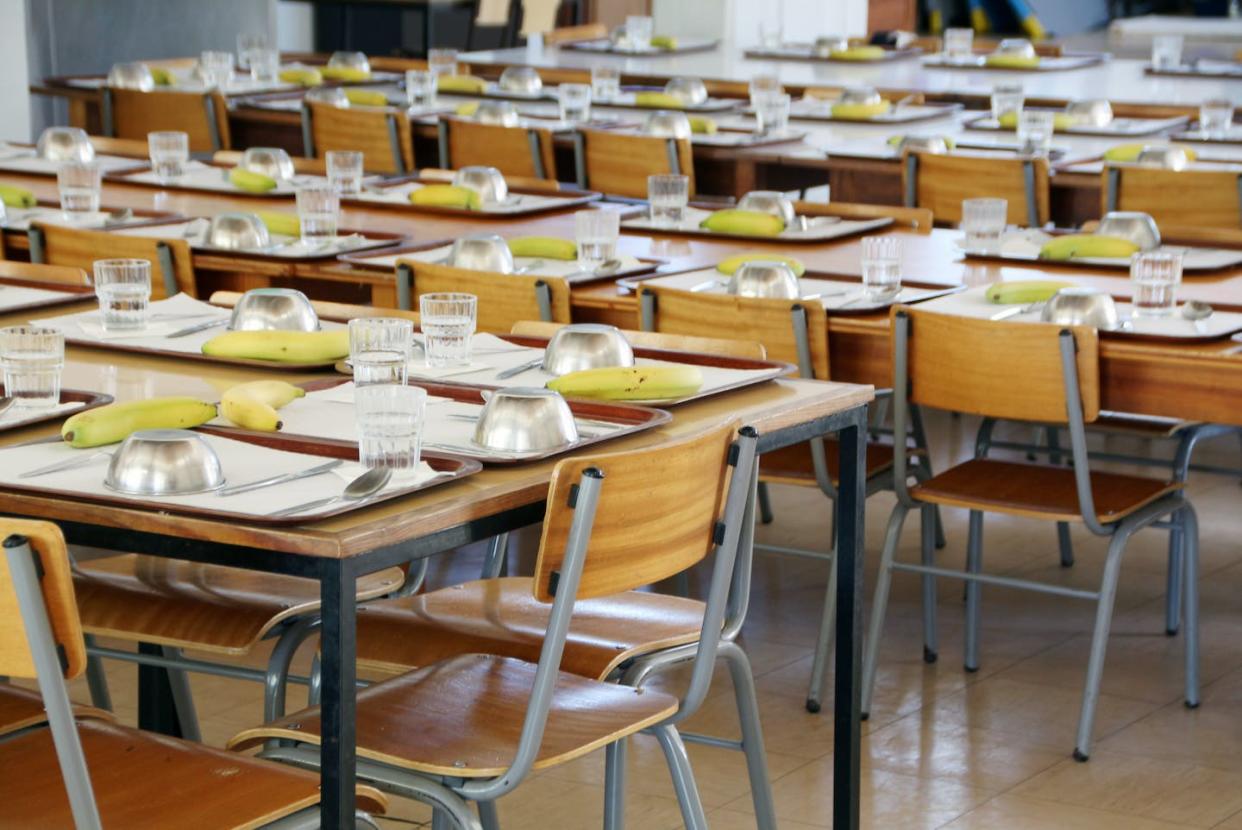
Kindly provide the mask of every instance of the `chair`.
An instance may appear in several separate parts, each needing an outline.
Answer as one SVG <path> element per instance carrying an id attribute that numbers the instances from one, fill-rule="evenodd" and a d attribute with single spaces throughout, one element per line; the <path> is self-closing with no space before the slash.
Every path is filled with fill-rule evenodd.
<path id="1" fill-rule="evenodd" d="M 80 676 L 87 661 L 64 538 L 52 523 L 5 518 L 0 523 L 5 556 L 0 569 L 0 675 L 37 680 L 46 718 L 29 722 L 24 732 L 11 732 L 0 745 L 0 764 L 8 773 L 0 777 L 0 798 L 5 806 L 0 823 L 7 827 L 146 828 L 185 826 L 191 814 L 196 827 L 318 826 L 318 778 L 313 774 L 171 738 L 121 727 L 91 715 L 79 721 L 70 705 L 65 680 Z M 360 794 L 370 808 L 383 810 L 384 796 L 367 788 Z M 374 827 L 368 815 L 359 820 Z M 3 695 L 15 703 L 13 692 Z"/>
<path id="2" fill-rule="evenodd" d="M 1189 169 L 1178 171 L 1134 165 L 1107 164 L 1103 172 L 1101 184 L 1103 213 L 1118 210 L 1147 212 L 1163 230 L 1168 227 L 1175 236 L 1178 228 L 1201 228 L 1242 229 L 1242 172 L 1236 170 Z"/>
<path id="3" fill-rule="evenodd" d="M 902 157 L 902 183 L 905 207 L 930 207 L 937 222 L 951 224 L 961 222 L 961 200 L 978 197 L 994 197 L 1008 199 L 1008 223 L 1031 227 L 1041 227 L 1050 220 L 1050 189 L 1048 160 L 1043 158 L 994 157 L 962 154 L 936 154 L 909 152 Z"/>
<path id="4" fill-rule="evenodd" d="M 989 584 L 1096 601 L 1096 616 L 1074 757 L 1083 762 L 1089 757 L 1092 728 L 1122 555 L 1129 537 L 1149 525 L 1177 531 L 1181 539 L 1186 623 L 1186 706 L 1198 706 L 1198 519 L 1179 482 L 1090 471 L 1084 427 L 1099 417 L 1098 333 L 1092 328 L 985 321 L 899 307 L 893 314 L 895 424 L 899 432 L 908 421 L 911 405 L 923 405 L 991 418 L 1052 424 L 1069 430 L 1072 468 L 994 460 L 981 449 L 974 458 L 910 487 L 906 485 L 907 452 L 899 443 L 894 456 L 898 500 L 888 524 L 865 648 L 862 711 L 869 712 L 888 594 L 893 571 L 919 572 L 923 578 L 924 649 L 934 653 L 937 647 L 935 605 L 937 576 L 966 580 L 965 669 L 978 670 L 980 585 Z M 982 573 L 982 521 L 987 511 L 1054 522 L 1082 522 L 1090 532 L 1110 540 L 1098 592 Z M 969 509 L 969 532 L 965 572 L 936 566 L 929 538 L 924 533 L 921 565 L 895 562 L 895 551 L 907 512 L 919 508 L 926 528 L 930 510 L 937 505 Z M 1014 382 L 1013 367 L 1019 360 L 1022 367 L 1020 382 Z"/>
<path id="5" fill-rule="evenodd" d="M 305 156 L 323 159 L 327 152 L 335 150 L 362 151 L 366 169 L 372 172 L 390 174 L 406 174 L 415 170 L 414 154 L 410 122 L 402 109 L 388 107 L 339 107 L 317 102 L 305 102 L 302 111 L 302 125 Z"/>
<path id="6" fill-rule="evenodd" d="M 0 277 L 39 283 L 76 286 L 89 286 L 93 282 L 87 270 L 76 267 L 7 261 L 0 261 Z"/>
<path id="7" fill-rule="evenodd" d="M 518 320 L 535 319 L 565 323 L 570 322 L 569 285 L 563 278 L 492 273 L 451 267 L 407 259 L 399 259 L 396 266 L 399 299 L 403 294 L 412 297 L 411 307 L 417 308 L 420 296 L 427 293 L 462 292 L 477 295 L 477 330 L 481 332 L 506 333 Z"/>
<path id="8" fill-rule="evenodd" d="M 438 122 L 439 163 L 442 168 L 453 169 L 475 165 L 493 166 L 505 175 L 555 181 L 556 171 L 551 131 L 545 129 L 491 125 L 458 118 L 442 117 Z"/>
<path id="9" fill-rule="evenodd" d="M 551 46 L 584 41 L 597 40 L 608 36 L 608 29 L 605 24 L 596 22 L 557 28 L 544 33 L 544 46 Z"/>
<path id="10" fill-rule="evenodd" d="M 759 341 L 753 341 L 691 336 L 628 329 L 621 332 L 632 346 L 643 348 L 701 353 L 748 359 L 766 359 L 767 353 L 765 348 Z M 525 320 L 514 324 L 510 332 L 515 335 L 549 338 L 566 324 L 539 321 Z"/>
<path id="11" fill-rule="evenodd" d="M 189 242 L 174 236 L 165 239 L 127 235 L 105 231 L 74 228 L 50 223 L 32 223 L 29 233 L 31 261 L 35 263 L 77 267 L 91 273 L 96 260 L 114 258 L 131 258 L 147 260 L 152 263 L 152 299 L 168 298 L 183 291 L 192 296 L 197 296 L 196 282 Z"/>
<path id="12" fill-rule="evenodd" d="M 223 95 L 216 90 L 198 93 L 171 91 L 142 91 L 108 87 L 103 88 L 102 107 L 103 132 L 110 137 L 146 140 L 147 134 L 153 131 L 172 130 L 187 132 L 189 139 L 189 147 L 192 152 L 208 152 L 231 148 L 227 103 Z"/>
<path id="13" fill-rule="evenodd" d="M 506 175 L 506 183 L 511 190 L 518 189 L 541 193 L 552 194 L 560 192 L 562 184 L 554 179 L 517 176 L 510 176 Z M 423 168 L 416 173 L 423 181 L 451 182 L 457 171 L 439 168 Z"/>
<path id="14" fill-rule="evenodd" d="M 647 176 L 658 174 L 683 174 L 688 176 L 690 197 L 694 196 L 695 190 L 692 148 L 689 140 L 601 130 L 582 130 L 574 133 L 576 178 L 579 187 L 626 198 L 647 199 Z"/>
<path id="15" fill-rule="evenodd" d="M 866 220 L 880 218 L 891 218 L 893 222 L 890 228 L 907 228 L 924 235 L 929 235 L 934 225 L 934 214 L 930 209 L 923 207 L 898 207 L 887 205 L 876 205 L 859 203 L 831 202 L 827 204 L 820 202 L 800 200 L 793 204 L 798 215 L 817 216 L 835 216 L 851 220 Z"/>
<path id="16" fill-rule="evenodd" d="M 540 550 L 532 579 L 480 580 L 359 615 L 359 648 L 412 648 L 393 661 L 422 667 L 357 693 L 358 774 L 361 779 L 430 800 L 462 828 L 474 825 L 460 798 L 478 802 L 484 826 L 496 827 L 495 801 L 533 772 L 553 767 L 605 746 L 608 783 L 606 788 L 606 826 L 620 826 L 624 739 L 640 731 L 654 731 L 669 763 L 686 827 L 707 827 L 677 724 L 699 707 L 708 689 L 718 654 L 753 693 L 746 655 L 733 642 L 736 604 L 731 604 L 731 586 L 740 560 L 757 434 L 745 428 L 735 442 L 735 423 L 677 441 L 619 453 L 578 456 L 556 464 L 549 489 Z M 616 636 L 656 637 L 641 648 L 666 659 L 674 644 L 683 646 L 677 662 L 693 662 L 689 687 L 681 700 L 661 692 L 593 680 L 630 657 L 616 648 Z M 318 763 L 319 711 L 309 708 L 273 725 L 242 731 L 229 745 L 240 750 L 273 739 L 297 741 L 302 746 L 270 748 L 261 754 L 300 764 Z M 681 572 L 713 554 L 712 588 L 705 604 L 636 591 Z M 762 758 L 762 736 L 752 707 L 747 737 Z M 745 593 L 732 594 L 732 603 L 745 603 Z"/>
<path id="17" fill-rule="evenodd" d="M 326 161 L 321 158 L 311 158 L 300 156 L 293 156 L 292 160 L 295 172 L 301 174 L 324 176 L 326 172 Z M 212 163 L 232 166 L 237 166 L 241 161 L 245 151 L 239 150 L 222 150 L 213 154 Z"/>

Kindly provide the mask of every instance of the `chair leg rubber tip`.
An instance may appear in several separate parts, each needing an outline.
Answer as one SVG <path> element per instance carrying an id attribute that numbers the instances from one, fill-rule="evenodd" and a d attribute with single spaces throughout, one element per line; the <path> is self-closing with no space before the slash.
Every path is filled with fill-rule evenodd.
<path id="1" fill-rule="evenodd" d="M 861 712 L 860 715 L 860 721 L 868 721 L 870 716 L 869 712 Z"/>
<path id="2" fill-rule="evenodd" d="M 968 664 L 964 664 L 964 670 L 968 673 L 975 673 L 979 671 L 979 666 L 977 665 L 972 666 Z"/>
<path id="3" fill-rule="evenodd" d="M 933 664 L 937 662 L 938 658 L 938 653 L 937 651 L 926 646 L 924 646 L 923 653 L 923 661 L 927 664 Z"/>
<path id="4" fill-rule="evenodd" d="M 1082 752 L 1076 748 L 1073 752 L 1073 759 L 1078 762 L 1083 763 L 1087 762 L 1090 756 Z"/>
<path id="5" fill-rule="evenodd" d="M 805 704 L 806 710 L 811 713 L 819 713 L 821 710 L 821 702 L 815 699 L 808 698 Z"/>
<path id="6" fill-rule="evenodd" d="M 1196 709 L 1200 707 L 1201 703 L 1200 701 L 1192 701 L 1188 700 L 1183 702 L 1186 709 L 1192 710 Z"/>
<path id="7" fill-rule="evenodd" d="M 1173 637 L 1178 635 L 1180 629 L 1176 627 L 1172 628 L 1166 628 L 1165 632 L 1166 636 Z"/>

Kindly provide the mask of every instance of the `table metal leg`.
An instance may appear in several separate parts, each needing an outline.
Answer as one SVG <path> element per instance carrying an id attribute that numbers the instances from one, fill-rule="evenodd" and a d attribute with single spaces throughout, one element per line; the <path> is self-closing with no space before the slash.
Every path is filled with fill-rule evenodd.
<path id="1" fill-rule="evenodd" d="M 862 630 L 862 569 L 865 487 L 865 444 L 866 408 L 860 408 L 854 415 L 853 424 L 839 431 L 840 462 L 836 532 L 837 601 L 836 612 L 836 647 L 834 717 L 834 760 L 833 827 L 837 830 L 856 830 L 859 826 L 859 796 L 861 712 L 861 652 L 859 637 Z"/>
<path id="2" fill-rule="evenodd" d="M 138 720 L 139 728 L 175 737 L 183 737 L 167 668 L 140 664 L 138 668 Z M 162 656 L 163 652 L 161 646 L 143 643 L 139 643 L 138 648 L 139 653 Z"/>
<path id="3" fill-rule="evenodd" d="M 339 830 L 353 827 L 355 803 L 356 741 L 355 725 L 356 701 L 356 576 L 346 560 L 325 561 L 321 584 L 322 617 L 321 774 L 321 826 L 326 829 Z"/>

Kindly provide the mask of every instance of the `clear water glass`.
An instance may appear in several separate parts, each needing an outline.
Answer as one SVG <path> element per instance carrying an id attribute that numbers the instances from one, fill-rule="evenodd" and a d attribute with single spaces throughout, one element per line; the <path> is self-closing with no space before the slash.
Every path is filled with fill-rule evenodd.
<path id="1" fill-rule="evenodd" d="M 57 181 L 61 208 L 67 218 L 99 212 L 100 203 L 101 172 L 97 162 L 65 161 L 61 163 L 57 170 Z"/>
<path id="2" fill-rule="evenodd" d="M 189 160 L 189 142 L 187 133 L 178 131 L 157 131 L 148 133 L 148 146 L 152 169 L 158 181 L 162 184 L 170 184 L 181 177 Z"/>
<path id="3" fill-rule="evenodd" d="M 651 222 L 664 227 L 678 227 L 684 219 L 688 202 L 689 180 L 687 175 L 665 174 L 647 176 L 647 189 Z"/>
<path id="4" fill-rule="evenodd" d="M 755 98 L 754 106 L 757 132 L 761 134 L 778 133 L 786 129 L 789 121 L 791 104 L 791 95 L 784 93 L 764 93 Z"/>
<path id="5" fill-rule="evenodd" d="M 992 119 L 998 121 L 1006 114 L 1012 112 L 1019 113 L 1023 112 L 1025 97 L 1023 88 L 1021 84 L 1006 83 L 993 85 L 990 102 Z"/>
<path id="6" fill-rule="evenodd" d="M 1182 62 L 1183 36 L 1179 35 L 1157 35 L 1152 38 L 1151 64 L 1154 70 L 1169 70 L 1179 68 Z"/>
<path id="7" fill-rule="evenodd" d="M 456 75 L 458 70 L 457 63 L 458 53 L 456 49 L 446 48 L 429 49 L 427 60 L 428 69 L 434 76 L 445 75 Z"/>
<path id="8" fill-rule="evenodd" d="M 646 50 L 650 48 L 653 34 L 653 20 L 652 16 L 636 15 L 630 15 L 626 17 L 625 29 L 627 38 L 632 48 L 636 50 Z"/>
<path id="9" fill-rule="evenodd" d="M 962 200 L 962 217 L 960 225 L 965 234 L 965 245 L 968 250 L 996 253 L 1000 252 L 1001 238 L 1007 224 L 1007 200 L 999 198 L 974 198 Z"/>
<path id="10" fill-rule="evenodd" d="M 592 86 L 587 84 L 580 84 L 564 83 L 559 86 L 558 91 L 559 113 L 561 120 L 570 123 L 584 123 L 590 120 L 590 114 L 592 99 Z"/>
<path id="11" fill-rule="evenodd" d="M 1199 111 L 1199 130 L 1205 136 L 1211 138 L 1222 138 L 1227 137 L 1231 129 L 1234 115 L 1234 109 L 1232 101 L 1223 98 L 1204 101 L 1201 105 Z"/>
<path id="12" fill-rule="evenodd" d="M 388 384 L 367 386 L 355 389 L 355 414 L 359 448 L 359 461 L 366 469 L 383 468 L 391 469 L 393 478 L 413 475 L 419 467 L 427 394 L 421 387 Z"/>
<path id="13" fill-rule="evenodd" d="M 329 183 L 341 195 L 355 195 L 361 192 L 364 172 L 363 164 L 365 159 L 361 151 L 328 151 L 325 155 L 327 176 Z"/>
<path id="14" fill-rule="evenodd" d="M 437 89 L 437 75 L 429 70 L 407 70 L 405 74 L 405 86 L 407 105 L 412 108 L 428 108 L 435 105 Z"/>
<path id="15" fill-rule="evenodd" d="M 14 406 L 30 408 L 45 408 L 54 406 L 60 402 L 61 376 L 64 364 L 64 336 L 62 331 L 56 329 L 27 326 L 0 329 L 0 359 L 6 396 L 14 399 Z"/>
<path id="16" fill-rule="evenodd" d="M 151 288 L 151 264 L 149 260 L 133 259 L 106 259 L 96 261 L 93 266 L 95 288 L 100 307 L 102 325 L 106 332 L 142 331 L 147 326 Z"/>
<path id="17" fill-rule="evenodd" d="M 237 66 L 244 71 L 249 70 L 252 65 L 254 51 L 268 49 L 268 40 L 266 34 L 255 32 L 242 32 L 237 35 Z"/>
<path id="18" fill-rule="evenodd" d="M 275 82 L 279 79 L 280 65 L 280 54 L 278 50 L 266 48 L 256 48 L 249 53 L 249 70 L 252 81 L 259 83 L 270 83 Z"/>
<path id="19" fill-rule="evenodd" d="M 372 317 L 349 320 L 350 359 L 355 387 L 377 384 L 393 384 L 404 385 L 407 381 L 407 369 L 413 342 L 413 324 L 409 319 Z"/>
<path id="20" fill-rule="evenodd" d="M 784 91 L 778 76 L 771 74 L 753 76 L 749 84 L 749 97 L 752 108 L 755 108 L 757 99 L 766 95 L 775 95 L 780 94 Z"/>
<path id="21" fill-rule="evenodd" d="M 1161 317 L 1170 315 L 1175 308 L 1177 285 L 1182 281 L 1183 253 L 1179 251 L 1156 250 L 1136 253 L 1131 257 L 1130 276 L 1133 286 L 1133 306 L 1135 315 L 1142 317 Z"/>
<path id="22" fill-rule="evenodd" d="M 943 40 L 943 57 L 945 61 L 953 63 L 966 63 L 973 59 L 973 28 L 949 28 L 944 31 Z"/>
<path id="23" fill-rule="evenodd" d="M 870 299 L 883 299 L 891 297 L 901 290 L 901 240 L 894 236 L 874 236 L 862 238 L 861 276 L 864 296 Z"/>
<path id="24" fill-rule="evenodd" d="M 620 215 L 618 211 L 605 209 L 586 209 L 575 214 L 575 239 L 577 246 L 577 263 L 582 270 L 593 271 L 605 262 L 615 257 L 617 243 L 619 235 Z"/>
<path id="25" fill-rule="evenodd" d="M 620 94 L 621 71 L 617 68 L 612 66 L 596 66 L 591 68 L 591 82 L 593 99 L 599 101 L 616 99 Z"/>
<path id="26" fill-rule="evenodd" d="M 472 346 L 472 336 L 475 331 L 477 316 L 477 297 L 471 294 L 459 293 L 430 293 L 420 296 L 420 326 L 423 334 L 426 365 L 433 368 L 468 366 L 471 360 Z"/>
<path id="27" fill-rule="evenodd" d="M 234 62 L 234 55 L 230 52 L 206 50 L 200 54 L 200 65 L 209 85 L 222 90 L 228 87 L 232 77 Z"/>
<path id="28" fill-rule="evenodd" d="M 770 14 L 760 18 L 758 34 L 761 47 L 766 50 L 776 50 L 782 47 L 784 41 L 783 32 L 783 20 L 779 14 Z"/>
<path id="29" fill-rule="evenodd" d="M 1016 135 L 1019 152 L 1034 156 L 1046 156 L 1050 153 L 1054 130 L 1055 113 L 1051 111 L 1023 109 L 1018 115 Z"/>
<path id="30" fill-rule="evenodd" d="M 296 203 L 301 229 L 301 239 L 308 244 L 330 244 L 336 240 L 339 211 L 340 195 L 332 183 L 326 182 L 298 187 L 296 194 Z"/>

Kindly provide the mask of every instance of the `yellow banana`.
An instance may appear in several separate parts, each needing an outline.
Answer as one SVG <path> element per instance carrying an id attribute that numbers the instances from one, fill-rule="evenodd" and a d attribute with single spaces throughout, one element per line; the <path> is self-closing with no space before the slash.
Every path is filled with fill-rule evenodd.
<path id="1" fill-rule="evenodd" d="M 215 405 L 190 397 L 161 397 L 107 405 L 73 415 L 62 424 L 61 436 L 64 441 L 74 447 L 81 448 L 95 447 L 120 442 L 136 431 L 150 429 L 190 429 L 212 420 L 217 414 Z"/>
<path id="2" fill-rule="evenodd" d="M 475 101 L 468 101 L 457 106 L 454 111 L 455 114 L 462 117 L 473 117 L 477 112 L 479 108 L 479 102 Z"/>
<path id="3" fill-rule="evenodd" d="M 678 45 L 678 41 L 675 36 L 663 35 L 655 35 L 650 38 L 650 45 L 656 49 L 672 50 L 676 49 Z"/>
<path id="4" fill-rule="evenodd" d="M 692 133 L 699 134 L 715 134 L 718 130 L 718 126 L 715 120 L 711 118 L 698 116 L 688 118 L 690 124 Z"/>
<path id="5" fill-rule="evenodd" d="M 830 53 L 830 57 L 837 60 L 856 61 L 863 62 L 881 60 L 886 56 L 886 50 L 879 46 L 867 45 L 853 46 L 843 50 L 835 50 Z"/>
<path id="6" fill-rule="evenodd" d="M 175 74 L 165 67 L 155 66 L 148 66 L 154 82 L 158 86 L 175 86 L 176 78 Z"/>
<path id="7" fill-rule="evenodd" d="M 994 283 L 985 290 L 985 297 L 989 302 L 1001 304 L 1026 304 L 1046 301 L 1061 289 L 1072 286 L 1072 283 L 1050 280 L 1017 280 Z"/>
<path id="8" fill-rule="evenodd" d="M 481 205 L 478 193 L 474 190 L 466 187 L 442 184 L 424 186 L 410 192 L 409 198 L 412 203 L 417 205 L 463 209 L 468 210 L 479 210 Z"/>
<path id="9" fill-rule="evenodd" d="M 1080 257 L 1127 258 L 1139 250 L 1139 246 L 1130 240 L 1118 237 L 1089 234 L 1072 234 L 1057 237 L 1045 243 L 1041 248 L 1039 255 L 1041 259 L 1056 260 L 1067 260 Z"/>
<path id="10" fill-rule="evenodd" d="M 635 94 L 635 105 L 642 107 L 648 107 L 664 109 L 684 109 L 685 105 L 681 98 L 662 92 L 654 91 L 640 91 Z"/>
<path id="11" fill-rule="evenodd" d="M 780 262 L 789 266 L 794 272 L 796 276 L 801 277 L 805 272 L 805 265 L 797 259 L 792 257 L 761 252 L 747 252 L 734 255 L 723 260 L 717 265 L 717 271 L 727 275 L 731 275 L 744 264 L 751 261 Z"/>
<path id="12" fill-rule="evenodd" d="M 701 227 L 714 232 L 750 236 L 774 236 L 780 234 L 785 228 L 785 222 L 779 217 L 765 212 L 737 209 L 727 209 L 714 212 L 701 222 Z"/>
<path id="13" fill-rule="evenodd" d="M 6 185 L 0 184 L 0 200 L 6 206 L 23 208 L 34 207 L 37 203 L 37 199 L 31 191 L 25 188 L 13 185 Z"/>
<path id="14" fill-rule="evenodd" d="M 700 367 L 689 365 L 669 365 L 667 366 L 613 367 L 590 369 L 567 374 L 548 382 L 546 386 L 568 397 L 592 398 L 603 400 L 657 400 L 686 397 L 698 391 L 704 383 Z"/>
<path id="15" fill-rule="evenodd" d="M 322 73 L 317 69 L 306 67 L 295 67 L 282 70 L 278 76 L 280 81 L 287 83 L 293 83 L 308 87 L 322 84 L 324 79 Z"/>
<path id="16" fill-rule="evenodd" d="M 1030 69 L 1037 68 L 1040 63 L 1040 56 L 1008 54 L 991 54 L 986 57 L 986 65 L 1001 68 Z"/>
<path id="17" fill-rule="evenodd" d="M 1139 143 L 1131 143 L 1112 147 L 1104 152 L 1103 157 L 1104 161 L 1119 162 L 1135 162 L 1146 147 L 1151 145 Z M 1174 144 L 1184 150 L 1189 161 L 1195 161 L 1197 157 L 1195 149 L 1179 144 Z"/>
<path id="18" fill-rule="evenodd" d="M 345 93 L 351 104 L 362 106 L 381 107 L 385 107 L 389 104 L 387 96 L 381 91 L 377 90 L 353 89 L 347 89 Z"/>
<path id="19" fill-rule="evenodd" d="M 301 232 L 299 218 L 297 215 L 278 211 L 257 211 L 256 213 L 267 228 L 270 233 L 286 236 L 299 237 Z"/>
<path id="20" fill-rule="evenodd" d="M 855 103 L 839 102 L 832 105 L 831 113 L 834 118 L 849 120 L 866 120 L 887 113 L 891 107 L 891 102 L 885 100 L 874 103 Z"/>
<path id="21" fill-rule="evenodd" d="M 577 246 L 572 240 L 543 236 L 513 237 L 507 241 L 513 257 L 533 257 L 560 260 L 574 260 L 577 256 Z"/>
<path id="22" fill-rule="evenodd" d="M 276 410 L 305 395 L 305 389 L 286 382 L 275 380 L 264 380 L 240 384 L 228 389 L 222 397 L 219 414 L 243 428 L 269 432 L 281 429 L 282 425 Z"/>
<path id="23" fill-rule="evenodd" d="M 1073 126 L 1077 123 L 1075 119 L 1067 113 L 1056 113 L 1053 117 L 1053 127 L 1054 131 L 1061 131 Z M 1001 127 L 1005 129 L 1016 129 L 1018 121 L 1018 112 L 1014 111 L 1009 111 L 1001 115 L 998 122 Z"/>
<path id="24" fill-rule="evenodd" d="M 324 331 L 305 332 L 297 331 L 230 331 L 212 338 L 203 344 L 202 352 L 210 356 L 268 361 L 280 363 L 305 363 L 314 364 L 327 363 L 344 358 L 349 354 L 348 329 L 343 328 Z"/>
<path id="25" fill-rule="evenodd" d="M 482 78 L 471 75 L 441 75 L 437 80 L 437 89 L 441 92 L 451 93 L 482 94 L 486 88 L 486 81 Z"/>
<path id="26" fill-rule="evenodd" d="M 323 79 L 345 81 L 361 81 L 369 79 L 372 76 L 370 70 L 356 67 L 336 66 L 326 66 L 319 70 Z"/>
<path id="27" fill-rule="evenodd" d="M 245 169 L 236 167 L 229 171 L 229 181 L 238 188 L 252 193 L 266 193 L 276 188 L 277 182 L 271 177 Z"/>

